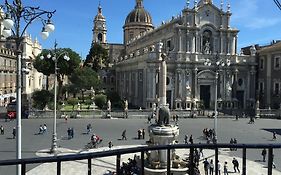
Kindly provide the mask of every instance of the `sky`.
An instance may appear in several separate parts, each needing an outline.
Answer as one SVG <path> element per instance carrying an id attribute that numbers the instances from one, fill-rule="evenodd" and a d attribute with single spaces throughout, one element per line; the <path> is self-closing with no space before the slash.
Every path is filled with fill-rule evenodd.
<path id="1" fill-rule="evenodd" d="M 83 58 L 85 58 L 89 51 L 93 35 L 92 31 L 94 18 L 97 13 L 97 9 L 99 2 L 99 0 L 22 0 L 23 6 L 38 6 L 42 9 L 50 11 L 56 10 L 56 13 L 53 15 L 52 20 L 56 28 L 54 32 L 50 34 L 49 38 L 45 40 L 41 39 L 40 34 L 42 28 L 42 24 L 39 20 L 34 22 L 28 27 L 27 32 L 31 35 L 33 39 L 37 38 L 41 44 L 45 49 L 52 49 L 56 40 L 59 48 L 70 48 L 79 54 Z M 269 43 L 273 40 L 281 39 L 281 10 L 278 9 L 273 0 L 224 0 L 224 9 L 226 10 L 227 2 L 230 2 L 232 15 L 231 20 L 231 27 L 234 27 L 240 30 L 238 37 L 238 49 L 249 45 L 256 44 L 264 45 Z M 110 43 L 123 43 L 123 27 L 125 19 L 129 12 L 134 9 L 135 4 L 135 0 L 100 0 L 100 3 L 102 7 L 103 14 L 106 18 L 107 32 L 107 41 Z M 144 0 L 144 8 L 151 14 L 154 26 L 159 26 L 162 21 L 166 21 L 181 13 L 186 4 L 186 0 Z M 219 8 L 221 0 L 213 0 L 213 3 Z M 190 7 L 194 5 L 193 0 L 191 0 Z M 5 0 L 1 0 L 2 4 Z"/>

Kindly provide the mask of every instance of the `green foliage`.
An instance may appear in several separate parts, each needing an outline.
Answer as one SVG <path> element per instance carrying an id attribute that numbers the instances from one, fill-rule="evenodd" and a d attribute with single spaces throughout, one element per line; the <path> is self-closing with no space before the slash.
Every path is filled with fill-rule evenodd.
<path id="1" fill-rule="evenodd" d="M 58 58 L 57 59 L 57 63 L 58 71 L 59 78 L 62 75 L 71 75 L 74 69 L 75 69 L 79 66 L 81 58 L 80 57 L 77 53 L 73 51 L 69 48 L 60 48 L 55 50 L 57 51 L 44 49 L 36 58 L 33 64 L 37 71 L 41 72 L 45 75 L 50 76 L 48 75 L 54 74 L 55 70 L 55 62 L 51 59 L 54 57 Z M 70 59 L 69 61 L 65 60 L 64 57 L 67 54 Z M 51 57 L 52 58 L 47 58 L 48 53 L 49 55 L 50 53 Z M 44 59 L 39 58 L 43 55 Z"/>
<path id="2" fill-rule="evenodd" d="M 50 92 L 46 90 L 39 90 L 41 91 L 37 91 L 33 92 L 32 96 L 33 102 L 33 107 L 34 107 L 38 109 L 44 109 L 44 108 L 47 104 L 53 100 L 53 96 L 55 96 Z"/>
<path id="3" fill-rule="evenodd" d="M 86 90 L 92 88 L 90 87 L 95 87 L 99 85 L 100 83 L 100 79 L 99 81 L 97 73 L 90 68 L 88 67 L 81 67 L 83 68 L 78 68 L 74 70 L 73 74 L 69 77 L 69 79 L 74 87 L 74 89 Z"/>
<path id="4" fill-rule="evenodd" d="M 107 98 L 111 101 L 113 109 L 114 108 L 119 108 L 123 109 L 124 107 L 124 103 L 120 96 L 119 95 L 116 91 L 107 91 L 106 94 Z"/>
<path id="5" fill-rule="evenodd" d="M 109 62 L 108 54 L 107 50 L 100 45 L 101 44 L 95 43 L 91 48 L 88 55 L 87 55 L 84 66 L 90 66 L 93 70 L 97 71 L 101 69 L 101 67 L 107 67 Z"/>
<path id="6" fill-rule="evenodd" d="M 72 109 L 74 109 L 75 105 L 77 105 L 79 101 L 77 98 L 68 98 L 67 103 L 70 105 L 72 105 Z"/>
<path id="7" fill-rule="evenodd" d="M 101 110 L 106 104 L 106 99 L 107 99 L 106 95 L 101 94 L 97 94 L 99 95 L 96 95 L 94 100 L 97 107 L 98 106 Z"/>

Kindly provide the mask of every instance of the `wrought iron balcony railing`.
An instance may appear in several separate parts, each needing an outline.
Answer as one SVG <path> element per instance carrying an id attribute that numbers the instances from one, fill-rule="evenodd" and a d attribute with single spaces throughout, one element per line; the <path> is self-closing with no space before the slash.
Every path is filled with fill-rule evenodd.
<path id="1" fill-rule="evenodd" d="M 281 149 L 281 144 L 177 144 L 173 145 L 146 146 L 145 146 L 122 149 L 119 149 L 107 151 L 87 153 L 70 155 L 58 156 L 48 157 L 32 158 L 13 160 L 0 160 L 0 166 L 6 166 L 21 165 L 21 174 L 24 175 L 26 174 L 26 166 L 29 165 L 34 164 L 51 163 L 56 162 L 57 175 L 61 175 L 62 170 L 61 167 L 62 162 L 74 161 L 81 160 L 87 160 L 88 164 L 88 175 L 91 175 L 93 167 L 92 164 L 92 159 L 105 157 L 112 156 L 116 156 L 116 171 L 118 175 L 121 175 L 121 156 L 125 154 L 136 153 L 140 153 L 140 158 L 141 162 L 140 169 L 140 174 L 144 175 L 145 155 L 146 152 L 156 150 L 167 150 L 167 160 L 171 160 L 171 150 L 176 149 L 189 149 L 189 160 L 193 160 L 194 152 L 195 148 L 212 149 L 215 151 L 215 169 L 215 175 L 218 175 L 218 157 L 220 148 L 233 148 L 242 149 L 242 175 L 246 175 L 247 166 L 246 162 L 247 154 L 247 150 L 252 149 L 267 149 L 268 155 L 268 167 L 267 174 L 272 175 L 273 153 L 273 149 Z M 188 167 L 188 174 L 194 175 L 194 164 L 189 162 Z M 167 161 L 167 174 L 170 175 L 171 173 L 171 161 Z"/>

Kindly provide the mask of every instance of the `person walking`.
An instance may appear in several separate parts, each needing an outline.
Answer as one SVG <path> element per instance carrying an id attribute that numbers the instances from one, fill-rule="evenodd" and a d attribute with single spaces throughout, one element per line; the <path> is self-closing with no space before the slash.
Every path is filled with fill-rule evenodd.
<path id="1" fill-rule="evenodd" d="M 145 129 L 143 127 L 142 132 L 142 138 L 145 139 Z"/>
<path id="2" fill-rule="evenodd" d="M 87 131 L 87 135 L 88 134 L 91 132 L 92 128 L 91 124 L 88 124 L 86 127 Z"/>
<path id="3" fill-rule="evenodd" d="M 184 139 L 184 143 L 187 144 L 188 144 L 188 135 L 185 135 Z"/>
<path id="4" fill-rule="evenodd" d="M 237 170 L 240 174 L 239 166 L 239 163 L 237 159 L 233 158 L 232 163 L 233 163 L 233 167 L 236 174 Z"/>
<path id="5" fill-rule="evenodd" d="M 236 145 L 237 143 L 237 139 L 235 137 L 233 140 L 233 144 Z M 237 148 L 232 149 L 235 151 L 237 151 Z"/>
<path id="6" fill-rule="evenodd" d="M 266 156 L 267 152 L 265 148 L 264 148 L 261 153 L 261 154 L 263 158 L 263 162 L 267 161 L 266 160 Z"/>
<path id="7" fill-rule="evenodd" d="M 13 139 L 17 138 L 16 137 L 16 127 L 13 127 L 12 136 L 13 134 Z"/>
<path id="8" fill-rule="evenodd" d="M 127 140 L 126 134 L 126 130 L 125 129 L 122 133 L 122 140 Z"/>
<path id="9" fill-rule="evenodd" d="M 275 141 L 276 139 L 276 132 L 274 130 L 273 135 L 273 139 L 271 139 Z"/>
<path id="10" fill-rule="evenodd" d="M 112 141 L 109 141 L 108 146 L 110 150 L 113 146 L 113 145 Z"/>
<path id="11" fill-rule="evenodd" d="M 4 135 L 4 127 L 1 125 L 0 129 L 1 135 Z"/>
<path id="12" fill-rule="evenodd" d="M 224 167 L 224 175 L 228 175 L 228 166 L 226 161 L 225 160 Z"/>
<path id="13" fill-rule="evenodd" d="M 218 175 L 221 175 L 221 164 L 218 159 L 217 167 L 218 171 Z"/>
<path id="14" fill-rule="evenodd" d="M 193 144 L 193 136 L 191 134 L 189 140 L 190 144 Z"/>
<path id="15" fill-rule="evenodd" d="M 213 175 L 214 171 L 214 166 L 213 159 L 210 160 L 209 169 L 210 175 Z"/>
<path id="16" fill-rule="evenodd" d="M 206 157 L 205 160 L 203 162 L 204 167 L 205 175 L 208 175 L 209 167 L 210 169 L 210 164 L 207 159 Z"/>

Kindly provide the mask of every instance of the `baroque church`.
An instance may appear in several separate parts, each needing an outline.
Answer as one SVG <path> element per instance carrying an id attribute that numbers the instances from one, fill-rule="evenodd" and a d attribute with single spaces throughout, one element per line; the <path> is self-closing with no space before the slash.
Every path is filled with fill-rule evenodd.
<path id="1" fill-rule="evenodd" d="M 123 44 L 112 44 L 107 42 L 106 37 L 107 33 L 106 24 L 106 19 L 102 14 L 102 7 L 99 5 L 97 14 L 94 20 L 93 35 L 93 43 L 99 43 L 108 49 L 114 75 L 109 79 L 114 79 L 115 89 L 123 99 L 127 99 L 130 105 L 149 109 L 159 102 L 158 93 L 158 83 L 160 60 L 159 45 L 162 45 L 162 50 L 167 56 L 167 79 L 166 83 L 167 93 L 167 102 L 170 108 L 176 110 L 214 109 L 216 98 L 218 102 L 218 108 L 222 110 L 245 109 L 255 109 L 255 104 L 256 74 L 255 47 L 250 48 L 250 54 L 246 55 L 241 51 L 237 51 L 238 34 L 239 30 L 230 25 L 231 14 L 231 9 L 230 4 L 225 5 L 222 0 L 218 8 L 211 0 L 194 1 L 192 8 L 188 1 L 181 11 L 181 15 L 175 16 L 164 22 L 158 27 L 154 27 L 152 17 L 144 6 L 143 0 L 136 0 L 136 4 L 134 8 L 127 16 L 123 27 Z"/>

